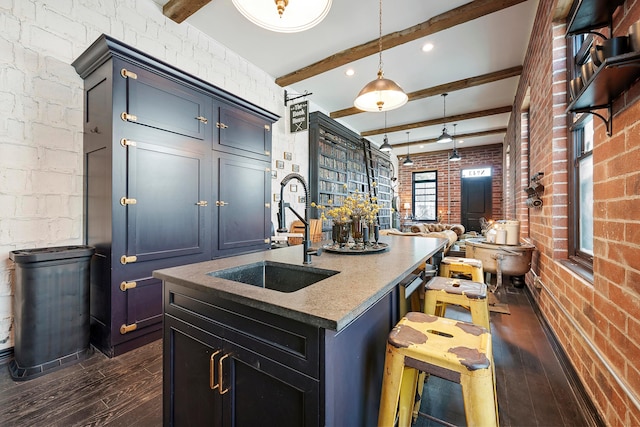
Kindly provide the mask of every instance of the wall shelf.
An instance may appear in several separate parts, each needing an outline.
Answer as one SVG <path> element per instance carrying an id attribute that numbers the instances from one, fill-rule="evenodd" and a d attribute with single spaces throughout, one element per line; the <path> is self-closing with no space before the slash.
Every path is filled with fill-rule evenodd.
<path id="1" fill-rule="evenodd" d="M 567 27 L 566 37 L 588 32 L 592 30 L 608 26 L 610 27 L 611 21 L 611 16 L 618 6 L 624 3 L 624 0 L 577 0 L 574 4 L 570 21 Z"/>

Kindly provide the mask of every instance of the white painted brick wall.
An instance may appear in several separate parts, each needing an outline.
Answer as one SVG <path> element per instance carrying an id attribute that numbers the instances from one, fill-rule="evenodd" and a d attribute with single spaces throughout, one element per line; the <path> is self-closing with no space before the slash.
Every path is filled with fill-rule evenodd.
<path id="1" fill-rule="evenodd" d="M 10 251 L 17 249 L 82 244 L 82 81 L 70 64 L 102 33 L 109 35 L 282 116 L 286 113 L 282 102 L 283 90 L 274 83 L 274 78 L 187 24 L 177 24 L 164 17 L 159 6 L 151 0 L 0 0 L 0 126 L 0 351 L 13 346 L 11 326 L 14 265 L 8 258 Z M 300 160 L 301 170 L 306 177 L 306 143 L 286 132 L 283 119 L 273 126 L 274 153 L 295 152 L 294 159 Z"/>

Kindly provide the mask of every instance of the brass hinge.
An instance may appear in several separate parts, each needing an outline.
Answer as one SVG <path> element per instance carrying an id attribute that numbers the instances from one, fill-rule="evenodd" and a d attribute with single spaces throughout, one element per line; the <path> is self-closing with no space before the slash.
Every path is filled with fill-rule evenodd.
<path id="1" fill-rule="evenodd" d="M 270 206 L 271 208 L 270 203 L 265 203 L 265 208 L 270 208 Z"/>
<path id="2" fill-rule="evenodd" d="M 268 244 L 269 242 L 270 244 L 270 239 L 264 239 L 264 243 Z"/>
<path id="3" fill-rule="evenodd" d="M 271 129 L 270 125 L 266 124 L 268 125 L 264 125 L 264 129 L 267 131 L 270 131 Z"/>
<path id="4" fill-rule="evenodd" d="M 127 289 L 132 289 L 136 287 L 137 285 L 137 283 L 135 281 L 131 282 L 122 281 L 120 285 L 120 290 L 123 291 L 123 292 L 129 290 Z"/>
<path id="5" fill-rule="evenodd" d="M 123 206 L 129 205 L 133 205 L 137 204 L 137 199 L 133 198 L 129 198 L 123 197 L 120 200 L 120 204 Z"/>
<path id="6" fill-rule="evenodd" d="M 135 141 L 126 139 L 127 138 L 122 138 L 120 142 L 120 143 L 123 147 L 132 146 L 130 147 L 134 147 L 138 144 Z"/>
<path id="7" fill-rule="evenodd" d="M 224 129 L 228 128 L 228 126 L 227 125 L 223 123 L 217 122 L 216 125 L 217 128 Z"/>
<path id="8" fill-rule="evenodd" d="M 200 201 L 196 203 L 197 206 L 204 207 L 208 206 L 208 202 L 206 201 Z"/>
<path id="9" fill-rule="evenodd" d="M 203 123 L 204 124 L 208 124 L 208 119 L 202 116 L 199 116 L 194 119 L 196 119 Z"/>
<path id="10" fill-rule="evenodd" d="M 122 112 L 121 114 L 121 118 L 123 121 L 127 121 L 136 122 L 138 117 L 132 114 L 129 114 L 125 112 Z"/>
<path id="11" fill-rule="evenodd" d="M 216 201 L 216 206 L 225 206 L 229 204 L 228 202 L 220 201 Z"/>
<path id="12" fill-rule="evenodd" d="M 126 325 L 126 324 L 121 325 L 120 329 L 120 333 L 123 335 L 129 332 L 133 331 L 137 329 L 137 324 L 133 323 L 135 324 Z"/>
<path id="13" fill-rule="evenodd" d="M 138 77 L 136 73 L 123 68 L 120 73 L 123 78 L 128 78 L 137 79 Z"/>
<path id="14" fill-rule="evenodd" d="M 124 264 L 133 263 L 137 261 L 137 256 L 130 256 L 122 255 L 120 259 L 121 264 L 126 265 Z"/>

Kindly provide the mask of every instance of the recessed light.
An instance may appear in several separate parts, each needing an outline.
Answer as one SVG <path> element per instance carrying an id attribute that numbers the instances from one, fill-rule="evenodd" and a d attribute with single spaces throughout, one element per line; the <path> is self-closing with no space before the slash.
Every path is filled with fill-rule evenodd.
<path id="1" fill-rule="evenodd" d="M 428 42 L 422 46 L 422 51 L 425 52 L 429 52 L 429 51 L 433 50 L 434 46 L 432 43 Z"/>
<path id="2" fill-rule="evenodd" d="M 456 142 L 460 144 L 465 142 L 463 141 L 465 140 L 460 140 L 456 139 Z"/>
<path id="3" fill-rule="evenodd" d="M 355 71 L 354 70 L 350 68 L 345 71 L 345 75 L 349 77 L 353 76 L 355 73 Z"/>

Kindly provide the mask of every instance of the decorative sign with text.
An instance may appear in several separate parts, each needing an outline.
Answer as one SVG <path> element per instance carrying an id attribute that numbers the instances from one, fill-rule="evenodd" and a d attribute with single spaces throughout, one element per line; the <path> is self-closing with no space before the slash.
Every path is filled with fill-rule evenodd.
<path id="1" fill-rule="evenodd" d="M 490 177 L 492 174 L 491 168 L 487 167 L 487 168 L 470 169 L 466 169 L 462 170 L 462 178 L 473 178 L 486 177 Z"/>
<path id="2" fill-rule="evenodd" d="M 302 102 L 290 105 L 290 132 L 293 133 L 308 130 L 308 101 L 304 101 Z"/>

